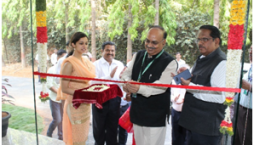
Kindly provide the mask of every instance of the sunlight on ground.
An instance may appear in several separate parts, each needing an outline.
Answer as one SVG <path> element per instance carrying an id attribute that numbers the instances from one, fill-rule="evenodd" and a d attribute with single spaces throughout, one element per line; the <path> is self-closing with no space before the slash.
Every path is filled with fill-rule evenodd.
<path id="1" fill-rule="evenodd" d="M 22 68 L 22 67 L 21 63 L 13 63 L 11 64 L 6 64 L 6 66 L 3 66 L 2 69 L 2 76 L 13 76 L 17 77 L 32 78 L 32 66 L 27 66 L 26 68 Z M 38 70 L 37 66 L 35 66 L 34 69 L 36 71 Z M 37 76 L 34 77 L 37 78 Z"/>

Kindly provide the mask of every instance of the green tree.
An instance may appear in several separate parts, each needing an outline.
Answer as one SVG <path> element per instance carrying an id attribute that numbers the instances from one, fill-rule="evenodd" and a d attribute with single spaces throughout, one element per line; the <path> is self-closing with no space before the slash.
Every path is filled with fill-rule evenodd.
<path id="1" fill-rule="evenodd" d="M 159 25 L 159 0 L 155 0 L 155 6 L 156 12 L 155 19 L 154 22 L 155 20 L 154 25 Z"/>
<path id="2" fill-rule="evenodd" d="M 109 23 L 109 27 L 110 33 L 109 31 L 108 36 L 112 39 L 117 35 L 121 35 L 127 28 L 129 34 L 132 41 L 138 36 L 138 28 L 143 30 L 141 40 L 145 40 L 147 33 L 149 29 L 149 25 L 153 25 L 155 22 L 156 9 L 154 5 L 154 1 L 152 0 L 141 1 L 131 0 L 127 0 L 123 1 L 121 0 L 117 0 L 113 5 L 110 12 L 108 19 Z M 158 12 L 160 17 L 159 16 L 160 21 L 159 25 L 161 25 L 168 32 L 169 36 L 167 37 L 167 41 L 169 45 L 174 43 L 174 39 L 175 33 L 176 23 L 174 14 L 171 9 L 167 0 L 160 0 L 159 3 L 160 7 Z M 128 44 L 127 56 L 127 60 L 130 60 L 131 56 L 131 52 L 130 54 L 132 48 Z M 132 23 L 126 26 L 124 24 L 130 20 L 132 20 Z M 129 8 L 131 8 L 131 16 L 128 12 Z M 127 15 L 124 14 L 129 14 Z"/>
<path id="3" fill-rule="evenodd" d="M 93 61 L 97 60 L 96 59 L 96 37 L 95 35 L 96 31 L 95 33 L 96 29 L 96 12 L 95 7 L 96 9 L 95 0 L 91 0 L 92 14 L 92 32 L 91 36 L 93 37 L 91 38 L 92 46 L 91 44 L 92 49 L 92 53 Z"/>
<path id="4" fill-rule="evenodd" d="M 214 12 L 213 25 L 217 27 L 218 29 L 219 27 L 219 11 L 220 9 L 219 8 L 220 0 L 214 0 Z"/>
<path id="5" fill-rule="evenodd" d="M 111 40 L 117 35 L 121 35 L 126 29 L 128 30 L 127 41 L 127 61 L 131 60 L 132 54 L 132 40 L 133 40 L 137 37 L 137 33 L 136 28 L 138 27 L 139 23 L 139 18 L 138 14 L 139 8 L 139 2 L 135 0 L 126 0 L 124 1 L 120 0 L 116 0 L 111 9 L 109 15 L 108 19 L 109 23 L 109 27 L 110 31 L 109 31 L 108 35 L 111 39 Z M 124 28 L 124 24 L 127 20 L 128 24 L 128 26 Z M 127 15 L 124 14 L 126 13 Z"/>
<path id="6" fill-rule="evenodd" d="M 90 5 L 88 0 L 52 0 L 52 7 L 54 8 L 53 10 L 55 11 L 55 15 L 53 15 L 54 19 L 55 19 L 56 25 L 57 30 L 62 30 L 62 28 L 65 28 L 65 40 L 66 42 L 69 41 L 70 37 L 71 34 L 76 31 L 84 31 L 87 24 L 89 24 L 89 20 L 91 15 L 90 12 L 91 10 Z"/>
<path id="7" fill-rule="evenodd" d="M 188 10 L 188 12 L 186 12 L 181 9 L 180 9 L 176 11 L 177 21 L 177 26 L 175 39 L 176 41 L 175 45 L 169 46 L 174 49 L 170 49 L 169 52 L 170 54 L 174 54 L 179 51 L 182 55 L 187 64 L 193 65 L 194 62 L 199 54 L 199 52 L 195 42 L 197 32 L 198 32 L 200 26 L 204 24 L 209 23 L 211 16 L 210 17 L 208 13 L 202 13 L 201 11 L 197 10 L 196 6 Z"/>
<path id="8" fill-rule="evenodd" d="M 20 45 L 20 55 L 22 66 L 22 67 L 26 67 L 26 62 L 24 42 L 23 35 L 24 28 L 23 25 L 24 21 L 28 21 L 27 15 L 29 15 L 29 1 L 25 0 L 13 1 L 9 0 L 7 1 L 3 1 L 2 10 L 2 17 L 4 21 L 3 20 L 2 27 L 2 37 L 5 38 L 10 38 L 15 34 L 19 33 Z"/>

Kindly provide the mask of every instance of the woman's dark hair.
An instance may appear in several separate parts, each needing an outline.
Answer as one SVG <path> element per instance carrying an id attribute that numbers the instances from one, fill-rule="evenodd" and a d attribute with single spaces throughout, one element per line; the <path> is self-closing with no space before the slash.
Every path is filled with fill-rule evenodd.
<path id="1" fill-rule="evenodd" d="M 218 28 L 214 26 L 210 25 L 204 25 L 199 28 L 200 30 L 203 29 L 207 29 L 211 31 L 210 36 L 215 39 L 215 38 L 219 38 L 220 42 L 219 44 L 221 47 L 222 42 L 221 38 L 221 34 Z"/>
<path id="2" fill-rule="evenodd" d="M 73 34 L 69 42 L 72 48 L 72 43 L 76 44 L 76 41 L 77 43 L 80 39 L 85 37 L 88 38 L 86 34 L 82 32 L 77 32 Z M 73 55 L 74 49 L 73 50 L 69 52 L 66 58 L 72 55 Z"/>

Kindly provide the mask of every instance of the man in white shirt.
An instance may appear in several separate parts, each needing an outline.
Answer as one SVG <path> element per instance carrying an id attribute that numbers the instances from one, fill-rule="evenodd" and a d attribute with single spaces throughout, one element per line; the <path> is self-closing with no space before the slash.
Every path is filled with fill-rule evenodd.
<path id="1" fill-rule="evenodd" d="M 54 47 L 54 52 L 55 53 L 51 54 L 50 58 L 51 56 L 51 62 L 53 66 L 56 65 L 57 61 L 57 54 L 58 50 L 55 48 Z"/>
<path id="2" fill-rule="evenodd" d="M 93 123 L 93 133 L 95 141 L 95 145 L 102 145 L 106 142 L 107 145 L 117 145 L 117 133 L 118 121 L 120 114 L 120 106 L 121 98 L 116 96 L 116 97 L 104 103 L 103 104 L 103 109 L 98 109 L 94 104 L 92 105 Z M 105 42 L 102 46 L 101 53 L 102 51 L 102 57 L 98 60 L 94 62 L 94 63 L 96 70 L 96 77 L 101 79 L 120 80 L 119 77 L 121 72 L 124 68 L 124 67 L 123 63 L 119 61 L 114 59 L 115 56 L 116 46 L 113 42 Z M 114 84 L 116 83 L 99 82 L 95 82 L 98 83 Z"/>
<path id="3" fill-rule="evenodd" d="M 66 49 L 67 53 L 61 58 L 57 61 L 56 68 L 56 74 L 60 74 L 62 62 L 63 62 L 66 57 L 67 59 L 67 55 L 74 49 L 69 45 L 69 40 L 66 44 Z M 57 83 L 60 83 L 60 78 L 56 78 Z"/>
<path id="4" fill-rule="evenodd" d="M 175 56 L 176 58 L 176 60 L 178 64 L 178 69 L 180 65 L 186 64 L 186 62 L 185 61 L 181 59 L 181 55 L 180 52 L 177 52 Z"/>
<path id="5" fill-rule="evenodd" d="M 185 128 L 189 131 L 188 143 L 191 145 L 216 145 L 220 144 L 221 139 L 222 135 L 219 130 L 221 121 L 224 119 L 224 115 L 226 107 L 223 103 L 225 101 L 225 97 L 224 92 L 205 91 L 199 90 L 190 90 L 188 89 L 186 93 L 182 111 L 179 122 L 179 124 Z M 220 32 L 217 27 L 210 25 L 204 25 L 199 28 L 196 40 L 197 45 L 201 54 L 196 61 L 191 71 L 193 77 L 189 80 L 185 80 L 181 77 L 182 85 L 197 86 L 225 87 L 226 58 L 225 53 L 221 51 L 220 46 L 222 42 L 220 36 Z"/>
<path id="6" fill-rule="evenodd" d="M 56 101 L 57 91 L 57 90 L 59 87 L 59 83 L 56 82 L 56 77 L 47 77 L 47 86 L 49 89 L 50 90 L 49 95 L 50 98 L 49 103 L 53 120 L 52 121 L 49 126 L 48 130 L 47 131 L 47 136 L 52 137 L 52 134 L 56 127 L 58 128 L 58 139 L 63 140 L 62 131 L 62 122 L 63 110 L 63 106 L 61 103 L 61 101 Z M 65 55 L 66 53 L 66 51 L 62 49 L 60 49 L 57 53 L 57 59 L 59 59 Z M 52 74 L 56 74 L 56 65 L 49 68 L 48 73 Z"/>

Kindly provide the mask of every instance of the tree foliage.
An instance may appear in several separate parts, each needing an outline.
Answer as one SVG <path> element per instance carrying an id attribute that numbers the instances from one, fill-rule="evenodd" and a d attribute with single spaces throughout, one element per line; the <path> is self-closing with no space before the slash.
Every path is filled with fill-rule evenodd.
<path id="1" fill-rule="evenodd" d="M 142 28 L 143 30 L 141 40 L 143 40 L 146 38 L 148 30 L 150 25 L 153 25 L 156 12 L 156 10 L 153 4 L 153 0 L 140 1 L 134 0 L 117 0 L 113 5 L 108 20 L 110 22 L 109 26 L 110 30 L 108 34 L 111 39 L 112 39 L 117 35 L 121 35 L 125 29 L 124 25 L 128 19 L 125 14 L 127 14 L 128 7 L 126 6 L 131 5 L 132 7 L 131 12 L 133 17 L 132 26 L 127 30 L 129 31 L 131 35 L 131 39 L 133 40 L 138 37 L 138 32 L 137 28 Z M 174 14 L 169 5 L 167 1 L 168 0 L 160 0 L 160 8 L 159 12 L 160 18 L 160 25 L 164 27 L 164 29 L 168 32 L 169 36 L 168 35 L 167 41 L 169 44 L 173 44 L 174 42 L 176 23 Z"/>
<path id="2" fill-rule="evenodd" d="M 176 42 L 174 46 L 174 52 L 171 53 L 176 54 L 174 53 L 179 52 L 182 54 L 184 61 L 185 59 L 188 64 L 193 64 L 194 61 L 199 54 L 199 52 L 195 42 L 197 32 L 198 32 L 200 26 L 205 24 L 209 23 L 209 22 L 211 18 L 208 13 L 201 13 L 203 12 L 197 10 L 197 7 L 192 7 L 194 8 L 189 9 L 188 13 L 182 13 L 182 11 L 180 10 L 176 11 L 177 22 L 176 37 L 175 36 Z"/>
<path id="3" fill-rule="evenodd" d="M 176 30 L 175 30 L 177 26 L 177 24 L 175 14 L 172 10 L 172 9 L 168 3 L 167 0 L 160 0 L 160 13 L 159 11 L 160 19 L 160 25 L 164 28 L 166 32 L 168 32 L 167 42 L 170 46 L 170 44 L 174 44 L 175 40 L 174 38 L 176 34 Z"/>
<path id="4" fill-rule="evenodd" d="M 28 24 L 26 28 L 24 29 L 29 30 L 30 28 L 30 9 L 29 0 L 21 0 L 17 1 L 7 0 L 8 1 L 3 1 L 2 6 L 2 17 L 3 21 L 2 26 L 2 37 L 4 38 L 6 37 L 11 38 L 13 35 L 18 33 L 18 27 L 22 25 L 23 21 L 26 24 Z M 35 1 L 33 0 L 33 8 L 35 11 L 35 4 L 34 6 Z M 35 19 L 35 15 L 31 16 Z M 32 29 L 35 30 L 35 27 Z M 35 25 L 35 22 L 34 23 Z"/>

